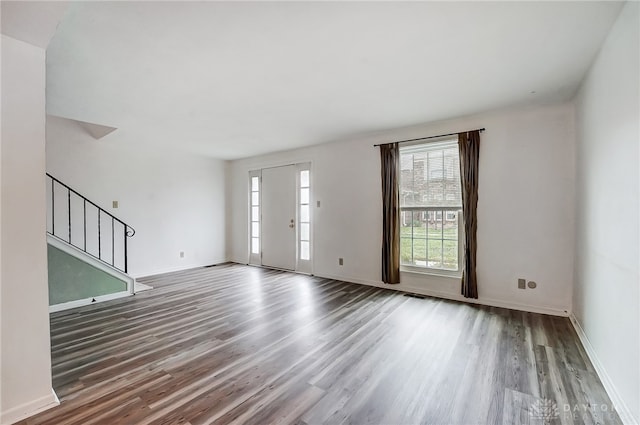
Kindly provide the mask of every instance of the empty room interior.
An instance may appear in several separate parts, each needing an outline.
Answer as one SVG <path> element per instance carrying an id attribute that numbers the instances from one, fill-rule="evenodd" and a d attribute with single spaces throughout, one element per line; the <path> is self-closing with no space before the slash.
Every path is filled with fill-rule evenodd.
<path id="1" fill-rule="evenodd" d="M 632 1 L 470 2 L 345 2 L 1 1 L 0 290 L 0 425 L 319 424 L 640 424 L 640 3 Z"/>

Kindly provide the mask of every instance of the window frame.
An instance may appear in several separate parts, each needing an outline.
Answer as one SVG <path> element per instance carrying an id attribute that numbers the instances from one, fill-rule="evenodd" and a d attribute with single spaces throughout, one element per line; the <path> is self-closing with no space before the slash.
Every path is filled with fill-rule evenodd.
<path id="1" fill-rule="evenodd" d="M 311 162 L 296 163 L 296 212 L 297 216 L 296 223 L 296 272 L 312 274 L 313 270 L 314 249 L 313 248 L 314 235 L 313 228 L 314 221 L 313 212 L 313 204 L 314 200 L 313 193 L 313 174 L 311 166 Z M 309 234 L 307 240 L 302 240 L 301 228 L 303 223 L 308 225 Z M 306 259 L 302 258 L 302 242 L 308 243 L 308 250 L 309 258 Z M 308 186 L 302 186 L 301 174 L 304 170 L 308 172 Z M 302 207 L 307 205 L 309 217 L 307 222 L 302 220 Z M 303 203 L 301 197 L 302 189 L 308 189 L 308 198 L 307 203 Z"/>
<path id="2" fill-rule="evenodd" d="M 249 171 L 248 186 L 248 256 L 249 260 L 248 264 L 255 265 L 262 265 L 262 237 L 261 233 L 262 227 L 262 169 L 258 170 L 253 170 Z M 254 205 L 258 207 L 258 220 L 253 220 L 252 213 L 253 204 L 252 195 L 254 192 L 258 193 L 258 205 Z M 258 238 L 258 252 L 254 254 L 252 247 L 253 238 Z M 252 182 L 253 178 L 257 178 L 258 184 L 258 190 L 253 192 Z M 253 223 L 258 223 L 258 237 L 254 236 L 252 226 Z"/>
<path id="3" fill-rule="evenodd" d="M 453 211 L 458 212 L 458 264 L 457 269 L 451 269 L 437 268 L 426 266 L 420 266 L 412 264 L 403 264 L 401 258 L 400 267 L 400 271 L 420 274 L 458 278 L 462 276 L 464 249 L 464 226 L 462 210 L 462 199 L 460 199 L 460 206 L 400 206 L 399 222 L 402 227 L 405 212 L 411 212 L 412 216 L 414 212 L 420 212 L 428 217 L 430 211 L 434 211 L 434 216 L 437 216 L 437 211 L 442 211 L 442 223 L 451 223 L 452 220 L 447 219 L 448 212 Z M 400 156 L 410 151 L 417 152 L 426 152 L 424 151 L 443 149 L 453 145 L 457 146 L 457 139 L 450 136 L 434 139 L 428 142 L 420 141 L 400 147 Z M 400 169 L 399 186 L 402 187 L 402 169 Z M 412 244 L 414 240 L 413 234 L 410 239 Z M 415 167 L 411 167 L 411 171 L 415 173 Z M 448 201 L 443 198 L 442 203 L 444 204 Z M 443 176 L 446 174 L 443 169 Z"/>

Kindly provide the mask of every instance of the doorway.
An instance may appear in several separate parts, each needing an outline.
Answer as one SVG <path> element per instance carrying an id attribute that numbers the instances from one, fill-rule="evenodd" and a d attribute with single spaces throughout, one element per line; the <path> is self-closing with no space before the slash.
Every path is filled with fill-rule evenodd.
<path id="1" fill-rule="evenodd" d="M 300 163 L 256 170 L 249 173 L 250 198 L 249 211 L 249 263 L 274 268 L 311 273 L 311 194 L 310 163 Z"/>

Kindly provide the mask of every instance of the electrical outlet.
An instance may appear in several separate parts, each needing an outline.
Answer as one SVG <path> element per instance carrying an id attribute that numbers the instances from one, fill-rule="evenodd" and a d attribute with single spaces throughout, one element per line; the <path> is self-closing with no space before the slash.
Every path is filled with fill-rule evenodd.
<path id="1" fill-rule="evenodd" d="M 180 258 L 184 258 L 184 251 L 180 251 Z"/>
<path id="2" fill-rule="evenodd" d="M 112 207 L 115 209 L 117 209 L 119 205 L 119 202 L 117 200 L 113 200 L 115 201 L 112 201 Z"/>
<path id="3" fill-rule="evenodd" d="M 537 287 L 537 283 L 534 281 L 529 281 L 527 285 L 528 285 L 529 288 L 534 289 Z"/>
<path id="4" fill-rule="evenodd" d="M 521 289 L 526 289 L 526 279 L 519 278 L 518 281 L 518 288 Z"/>
<path id="5" fill-rule="evenodd" d="M 339 258 L 338 261 L 340 266 L 341 264 L 341 267 L 344 263 L 344 262 L 343 258 Z"/>

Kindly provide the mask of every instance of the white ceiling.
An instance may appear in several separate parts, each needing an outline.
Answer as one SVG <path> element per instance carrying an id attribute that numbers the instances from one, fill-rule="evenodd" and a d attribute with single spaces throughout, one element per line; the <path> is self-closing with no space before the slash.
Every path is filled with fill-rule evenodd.
<path id="1" fill-rule="evenodd" d="M 512 105 L 570 100 L 620 10 L 622 3 L 604 2 L 144 2 L 72 2 L 47 50 L 47 107 L 50 114 L 116 127 L 128 143 L 149 147 L 172 147 L 220 158 L 230 159 L 342 139 L 353 135 L 464 115 Z"/>

